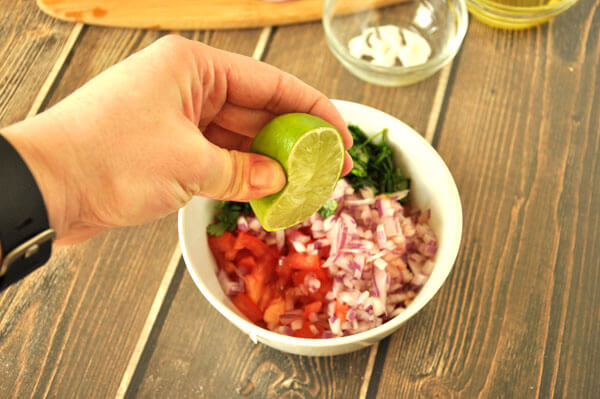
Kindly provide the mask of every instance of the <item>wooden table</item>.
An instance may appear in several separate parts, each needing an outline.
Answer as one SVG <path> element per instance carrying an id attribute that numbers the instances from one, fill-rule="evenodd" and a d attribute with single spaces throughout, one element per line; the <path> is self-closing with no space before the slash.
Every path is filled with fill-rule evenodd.
<path id="1" fill-rule="evenodd" d="M 434 300 L 393 335 L 375 346 L 345 356 L 316 358 L 289 355 L 253 343 L 207 303 L 186 272 L 177 244 L 176 215 L 144 226 L 112 231 L 81 245 L 56 249 L 51 262 L 26 280 L 0 294 L 0 398 L 433 398 L 600 398 L 600 111 L 600 2 L 583 0 L 548 25 L 525 31 L 499 31 L 472 20 L 463 47 L 453 63 L 428 80 L 406 88 L 382 88 L 361 82 L 345 71 L 327 49 L 320 22 L 261 30 L 181 32 L 185 36 L 225 49 L 254 56 L 299 76 L 331 97 L 355 101 L 381 109 L 405 121 L 431 141 L 452 171 L 461 195 L 464 212 L 464 229 L 461 249 L 453 272 Z M 0 0 L 0 127 L 50 107 L 98 73 L 167 32 L 101 28 L 60 22 L 42 14 L 32 1 Z"/>

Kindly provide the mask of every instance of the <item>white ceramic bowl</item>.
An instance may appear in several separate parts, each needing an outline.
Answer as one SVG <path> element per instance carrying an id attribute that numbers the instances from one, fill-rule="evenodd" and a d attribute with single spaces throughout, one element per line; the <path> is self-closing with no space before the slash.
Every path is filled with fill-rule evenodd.
<path id="1" fill-rule="evenodd" d="M 389 129 L 388 142 L 395 152 L 396 162 L 411 179 L 410 201 L 421 209 L 431 208 L 431 226 L 437 235 L 439 247 L 435 259 L 435 267 L 429 279 L 411 304 L 400 314 L 391 320 L 371 330 L 350 336 L 326 339 L 306 339 L 287 336 L 264 329 L 248 321 L 235 307 L 221 289 L 215 273 L 216 265 L 207 245 L 206 226 L 213 220 L 215 201 L 195 197 L 179 213 L 179 237 L 184 259 L 190 274 L 198 287 L 209 302 L 224 316 L 252 339 L 282 351 L 303 355 L 320 356 L 348 353 L 371 345 L 389 335 L 426 305 L 441 287 L 452 269 L 460 244 L 462 229 L 462 211 L 458 190 L 448 169 L 439 155 L 420 135 L 407 125 L 388 114 L 360 104 L 344 101 L 333 101 L 346 121 L 360 127 L 368 134 L 374 134 L 385 128 Z"/>

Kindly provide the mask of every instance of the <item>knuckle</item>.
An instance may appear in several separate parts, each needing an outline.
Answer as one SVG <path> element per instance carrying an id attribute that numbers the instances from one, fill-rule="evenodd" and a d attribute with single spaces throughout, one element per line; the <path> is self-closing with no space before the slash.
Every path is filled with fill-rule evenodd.
<path id="1" fill-rule="evenodd" d="M 159 43 L 163 45 L 171 46 L 175 46 L 181 43 L 186 41 L 187 39 L 179 35 L 171 33 L 164 36 L 157 40 L 157 43 Z"/>
<path id="2" fill-rule="evenodd" d="M 169 34 L 164 36 L 156 41 L 156 46 L 164 51 L 169 53 L 173 56 L 184 54 L 188 52 L 189 40 L 181 36 L 174 34 Z"/>

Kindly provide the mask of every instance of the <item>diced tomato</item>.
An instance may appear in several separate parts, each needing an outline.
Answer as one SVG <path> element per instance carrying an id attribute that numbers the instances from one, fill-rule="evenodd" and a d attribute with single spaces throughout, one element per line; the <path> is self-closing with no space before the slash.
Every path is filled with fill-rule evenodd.
<path id="1" fill-rule="evenodd" d="M 256 265 L 249 274 L 245 275 L 244 278 L 246 286 L 246 291 L 251 299 L 260 306 L 261 302 L 266 307 L 267 304 L 261 301 L 261 299 L 265 293 L 267 285 L 276 277 L 275 272 L 275 260 L 267 255 L 256 260 Z"/>
<path id="2" fill-rule="evenodd" d="M 263 319 L 263 314 L 258 307 L 245 293 L 240 293 L 233 297 L 232 301 L 237 308 L 251 321 L 255 323 L 258 321 Z"/>
<path id="3" fill-rule="evenodd" d="M 279 251 L 276 244 L 273 244 L 268 246 L 269 250 L 270 248 L 271 253 L 274 258 L 278 258 L 280 256 Z"/>
<path id="4" fill-rule="evenodd" d="M 244 267 L 248 269 L 253 269 L 256 265 L 256 261 L 254 257 L 250 255 L 242 257 L 237 261 L 238 268 L 239 267 Z"/>
<path id="5" fill-rule="evenodd" d="M 279 318 L 285 311 L 285 300 L 281 297 L 276 297 L 270 301 L 269 306 L 265 309 L 264 314 L 264 321 L 268 324 L 266 325 L 275 326 L 279 325 Z"/>
<path id="6" fill-rule="evenodd" d="M 321 286 L 316 292 L 312 293 L 309 294 L 309 300 L 312 301 L 320 301 L 324 303 L 326 302 L 326 301 L 325 297 L 328 292 L 331 291 L 333 283 L 331 279 L 327 279 L 327 280 L 321 282 Z"/>
<path id="7" fill-rule="evenodd" d="M 316 301 L 305 305 L 304 310 L 304 318 L 308 318 L 311 313 L 317 313 L 321 311 L 322 306 L 322 302 L 320 301 Z"/>
<path id="8" fill-rule="evenodd" d="M 287 311 L 297 309 L 303 312 L 303 326 L 292 334 L 297 337 L 312 338 L 321 336 L 324 326 L 309 321 L 313 313 L 319 315 L 329 301 L 325 299 L 327 293 L 331 290 L 333 282 L 327 270 L 321 266 L 329 252 L 329 247 L 321 248 L 318 254 L 309 254 L 296 251 L 291 241 L 295 239 L 306 241 L 306 237 L 311 237 L 311 230 L 301 228 L 287 235 L 287 242 L 280 252 L 276 245 L 268 245 L 250 233 L 238 231 L 234 234 L 227 232 L 221 237 L 209 236 L 209 245 L 219 266 L 231 276 L 243 276 L 246 291 L 231 298 L 241 312 L 257 325 L 272 329 L 280 325 L 279 317 Z M 297 287 L 305 285 L 308 275 L 322 282 L 315 293 Z M 336 313 L 343 320 L 349 306 L 336 303 Z"/>
<path id="9" fill-rule="evenodd" d="M 234 263 L 228 260 L 224 260 L 222 267 L 229 275 L 234 275 L 235 273 L 235 267 Z"/>
<path id="10" fill-rule="evenodd" d="M 327 270 L 321 267 L 312 270 L 315 274 L 316 276 L 322 283 L 331 280 L 331 278 L 328 273 Z"/>
<path id="11" fill-rule="evenodd" d="M 321 260 L 318 254 L 309 255 L 305 253 L 300 253 L 294 252 L 289 254 L 283 259 L 283 263 L 289 266 L 293 269 L 306 270 L 315 270 L 320 268 L 321 264 Z"/>
<path id="12" fill-rule="evenodd" d="M 322 285 L 330 280 L 330 278 L 327 273 L 324 269 L 319 267 L 318 269 L 310 270 L 298 270 L 293 272 L 292 277 L 295 286 L 304 284 L 307 275 L 312 275 L 321 281 Z"/>
<path id="13" fill-rule="evenodd" d="M 324 259 L 326 259 L 329 257 L 330 253 L 331 246 L 328 245 L 328 246 L 321 247 L 318 252 L 320 257 Z"/>
<path id="14" fill-rule="evenodd" d="M 341 322 L 345 322 L 346 320 L 346 316 L 349 309 L 349 305 L 340 301 L 339 299 L 336 299 L 335 311 L 335 315 L 339 318 L 340 318 Z"/>
<path id="15" fill-rule="evenodd" d="M 294 241 L 300 241 L 298 242 L 306 241 L 308 238 L 310 241 L 310 236 L 309 234 L 305 234 L 300 230 L 295 230 L 291 232 L 286 234 L 287 242 L 290 253 L 294 253 L 296 252 L 295 248 L 293 244 Z M 305 245 L 307 244 L 302 244 Z"/>
<path id="16" fill-rule="evenodd" d="M 278 289 L 283 290 L 285 289 L 291 279 L 293 270 L 289 266 L 282 263 L 278 263 L 275 268 L 277 273 L 278 277 L 276 285 Z"/>
<path id="17" fill-rule="evenodd" d="M 286 311 L 293 310 L 295 306 L 296 302 L 296 296 L 294 287 L 287 287 L 284 292 L 284 296 L 286 304 Z"/>
<path id="18" fill-rule="evenodd" d="M 274 285 L 273 285 L 268 284 L 263 287 L 262 294 L 257 304 L 262 311 L 266 311 L 264 310 L 269 306 L 272 299 L 276 297 L 278 293 Z"/>
<path id="19" fill-rule="evenodd" d="M 307 321 L 304 321 L 303 326 L 302 328 L 293 332 L 293 336 L 297 337 L 306 338 L 313 338 L 321 336 L 322 332 L 323 332 L 323 328 Z M 314 329 L 316 329 L 316 335 L 313 330 Z"/>
<path id="20" fill-rule="evenodd" d="M 238 236 L 233 247 L 235 250 L 247 249 L 257 258 L 263 257 L 266 255 L 273 257 L 272 251 L 267 244 L 258 238 L 247 233 L 243 232 L 239 232 Z"/>
<path id="21" fill-rule="evenodd" d="M 245 290 L 249 298 L 256 303 L 258 302 L 263 293 L 263 289 L 264 287 L 257 276 L 253 272 L 244 276 Z"/>
<path id="22" fill-rule="evenodd" d="M 237 249 L 235 249 L 236 238 L 231 232 L 227 231 L 220 236 L 208 235 L 208 241 L 209 245 L 214 255 L 215 251 L 219 252 L 228 260 L 233 260 L 237 253 Z"/>
<path id="23" fill-rule="evenodd" d="M 292 278 L 294 286 L 298 286 L 304 284 L 305 279 L 308 274 L 311 274 L 311 271 L 305 270 L 303 270 L 293 271 Z"/>

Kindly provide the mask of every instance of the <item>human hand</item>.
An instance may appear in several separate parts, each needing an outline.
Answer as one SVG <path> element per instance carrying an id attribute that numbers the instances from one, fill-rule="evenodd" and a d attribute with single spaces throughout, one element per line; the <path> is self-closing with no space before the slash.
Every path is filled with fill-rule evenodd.
<path id="1" fill-rule="evenodd" d="M 290 75 L 268 65 L 243 56 L 223 51 L 176 36 L 167 36 L 104 72 L 44 113 L 4 129 L 2 133 L 21 153 L 37 181 L 47 206 L 51 227 L 57 231 L 57 243 L 71 243 L 86 239 L 108 228 L 140 224 L 162 217 L 180 208 L 195 195 L 221 199 L 246 201 L 279 191 L 285 185 L 285 174 L 278 163 L 261 155 L 247 153 L 251 140 L 265 124 L 278 114 L 290 112 L 307 112 L 325 119 L 341 131 L 347 150 L 351 145 L 352 139 L 341 116 L 324 95 Z M 352 168 L 351 157 L 347 154 L 343 174 Z"/>

